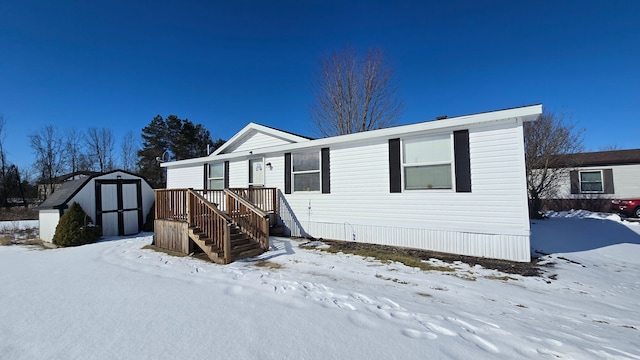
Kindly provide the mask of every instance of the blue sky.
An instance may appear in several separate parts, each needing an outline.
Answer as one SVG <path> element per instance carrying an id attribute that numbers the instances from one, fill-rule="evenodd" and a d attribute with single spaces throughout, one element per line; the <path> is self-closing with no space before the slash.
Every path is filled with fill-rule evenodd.
<path id="1" fill-rule="evenodd" d="M 396 73 L 398 92 L 405 108 L 399 124 L 429 120 L 443 114 L 453 116 L 538 103 L 543 103 L 544 109 L 565 114 L 583 130 L 587 151 L 613 146 L 623 149 L 640 147 L 640 119 L 635 111 L 640 102 L 640 1 L 280 1 L 71 1 L 25 0 L 0 2 L 0 112 L 6 120 L 5 145 L 9 160 L 24 168 L 34 162 L 27 135 L 51 123 L 61 130 L 72 128 L 106 127 L 112 129 L 118 140 L 130 129 L 138 135 L 154 116 L 174 114 L 205 125 L 214 138 L 228 139 L 250 121 L 310 136 L 316 135 L 308 115 L 313 101 L 312 83 L 322 55 L 349 45 L 362 52 L 369 48 L 380 48 Z"/>

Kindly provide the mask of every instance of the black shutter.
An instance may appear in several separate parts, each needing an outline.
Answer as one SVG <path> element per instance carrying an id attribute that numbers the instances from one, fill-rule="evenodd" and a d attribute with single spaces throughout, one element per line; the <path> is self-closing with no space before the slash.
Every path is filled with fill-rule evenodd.
<path id="1" fill-rule="evenodd" d="M 389 139 L 389 170 L 390 192 L 393 193 L 400 193 L 402 188 L 401 180 L 400 147 L 400 138 L 394 139 Z"/>
<path id="2" fill-rule="evenodd" d="M 321 165 L 322 187 L 322 193 L 326 194 L 330 193 L 330 153 L 329 148 L 321 148 Z"/>
<path id="3" fill-rule="evenodd" d="M 208 189 L 208 164 L 204 164 L 203 173 L 203 189 L 206 190 Z"/>
<path id="4" fill-rule="evenodd" d="M 229 187 L 229 161 L 225 161 L 224 163 L 224 167 L 223 182 L 224 182 L 223 187 L 226 189 L 230 188 Z"/>
<path id="5" fill-rule="evenodd" d="M 462 130 L 458 131 L 454 131 L 454 148 L 455 170 L 455 174 L 456 192 L 471 192 L 471 176 L 470 161 L 469 138 L 469 134 L 468 130 Z"/>
<path id="6" fill-rule="evenodd" d="M 615 194 L 614 190 L 613 175 L 612 169 L 603 169 L 603 189 L 605 194 Z"/>
<path id="7" fill-rule="evenodd" d="M 285 190 L 285 194 L 291 194 L 291 153 L 285 153 L 284 155 L 285 161 L 284 170 Z"/>
<path id="8" fill-rule="evenodd" d="M 575 171 L 570 171 L 570 182 L 571 194 L 579 194 L 580 192 L 579 182 L 578 175 L 578 171 L 573 170 Z"/>

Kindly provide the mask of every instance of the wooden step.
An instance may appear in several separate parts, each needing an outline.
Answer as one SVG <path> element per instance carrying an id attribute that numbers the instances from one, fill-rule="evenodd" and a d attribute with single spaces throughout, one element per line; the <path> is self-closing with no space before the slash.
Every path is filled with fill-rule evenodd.
<path id="1" fill-rule="evenodd" d="M 264 251 L 264 250 L 260 248 L 255 248 L 257 249 L 252 249 L 244 251 L 233 257 L 234 260 L 237 260 L 245 258 L 249 258 L 257 256 L 265 252 Z"/>
<path id="2" fill-rule="evenodd" d="M 248 250 L 259 248 L 260 248 L 259 244 L 258 244 L 254 242 L 250 242 L 243 245 L 235 246 L 232 247 L 232 254 L 238 254 Z"/>

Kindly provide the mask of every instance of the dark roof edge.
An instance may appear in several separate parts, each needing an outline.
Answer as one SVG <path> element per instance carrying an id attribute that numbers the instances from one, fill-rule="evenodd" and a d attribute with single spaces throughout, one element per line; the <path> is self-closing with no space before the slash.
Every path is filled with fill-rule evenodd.
<path id="1" fill-rule="evenodd" d="M 149 183 L 147 179 L 137 174 L 128 171 L 115 169 L 117 170 L 114 170 L 102 173 L 98 173 L 92 176 L 88 176 L 88 177 L 75 180 L 76 181 L 84 180 L 83 181 L 80 186 L 77 187 L 72 194 L 65 199 L 60 204 L 49 207 L 38 207 L 35 209 L 43 209 L 41 210 L 50 209 L 59 209 L 64 208 L 64 205 L 71 199 L 91 180 L 101 176 L 111 174 L 116 172 L 120 172 L 135 176 L 140 178 L 147 183 L 152 190 L 153 188 Z"/>
<path id="2" fill-rule="evenodd" d="M 640 164 L 640 149 L 628 149 L 624 150 L 616 150 L 606 151 L 588 152 L 572 154 L 559 155 L 557 156 L 558 162 L 557 161 L 558 167 L 575 167 L 598 166 L 621 165 L 627 165 Z"/>

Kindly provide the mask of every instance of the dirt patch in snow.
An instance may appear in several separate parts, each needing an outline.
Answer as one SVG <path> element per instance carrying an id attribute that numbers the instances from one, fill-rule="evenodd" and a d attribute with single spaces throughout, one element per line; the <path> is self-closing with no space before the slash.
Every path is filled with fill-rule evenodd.
<path id="1" fill-rule="evenodd" d="M 325 240 L 320 240 L 335 250 L 342 251 L 346 253 L 354 251 L 381 251 L 396 254 L 401 254 L 423 260 L 437 259 L 449 263 L 462 262 L 472 266 L 479 265 L 487 269 L 493 269 L 510 274 L 516 274 L 524 276 L 541 276 L 542 272 L 538 263 L 538 259 L 535 259 L 530 262 L 517 262 L 477 257 L 468 256 L 415 249 L 365 243 L 330 240 Z"/>

